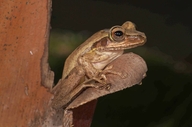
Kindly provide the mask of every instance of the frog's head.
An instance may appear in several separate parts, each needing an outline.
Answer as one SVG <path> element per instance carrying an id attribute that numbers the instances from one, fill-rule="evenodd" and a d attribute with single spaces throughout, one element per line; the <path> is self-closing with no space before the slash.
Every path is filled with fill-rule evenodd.
<path id="1" fill-rule="evenodd" d="M 107 32 L 107 36 L 100 39 L 99 41 L 95 42 L 92 48 L 92 49 L 108 51 L 115 50 L 121 50 L 128 49 L 143 45 L 146 41 L 146 37 L 144 33 L 136 30 L 135 26 L 132 22 L 128 21 L 121 26 L 114 26 L 110 29 L 104 32 Z"/>

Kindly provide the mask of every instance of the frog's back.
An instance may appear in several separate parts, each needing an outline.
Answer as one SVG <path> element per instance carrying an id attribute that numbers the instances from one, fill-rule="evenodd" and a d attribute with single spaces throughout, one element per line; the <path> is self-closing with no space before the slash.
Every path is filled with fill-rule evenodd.
<path id="1" fill-rule="evenodd" d="M 79 56 L 81 56 L 81 52 L 80 52 L 77 50 L 81 48 L 81 45 L 75 49 L 68 57 L 65 62 L 63 72 L 62 78 L 65 78 L 70 72 L 74 67 L 78 66 L 78 61 L 77 61 Z"/>
<path id="2" fill-rule="evenodd" d="M 65 78 L 70 72 L 74 67 L 78 66 L 78 58 L 87 52 L 89 52 L 90 51 L 93 44 L 98 41 L 102 38 L 108 34 L 108 30 L 106 29 L 107 30 L 102 30 L 96 33 L 89 38 L 83 43 L 74 50 L 68 57 L 65 62 L 64 68 L 63 70 L 63 74 L 62 78 Z"/>

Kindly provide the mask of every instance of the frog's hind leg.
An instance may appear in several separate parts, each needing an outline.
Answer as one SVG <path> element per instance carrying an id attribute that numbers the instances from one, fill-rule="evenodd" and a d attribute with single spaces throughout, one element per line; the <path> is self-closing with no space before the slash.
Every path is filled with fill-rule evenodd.
<path id="1" fill-rule="evenodd" d="M 100 89 L 104 89 L 109 90 L 111 85 L 111 84 L 106 82 L 107 78 L 106 79 L 105 75 L 101 75 L 101 76 L 97 78 L 98 77 L 94 77 L 90 79 L 88 79 L 81 83 L 82 85 L 83 83 L 83 87 L 90 87 Z M 102 76 L 104 77 L 101 77 Z"/>
<path id="2" fill-rule="evenodd" d="M 108 74 L 112 74 L 117 75 L 124 79 L 125 78 L 129 75 L 125 72 L 120 72 L 113 70 L 112 71 L 113 65 L 109 65 L 111 66 L 107 66 L 103 71 L 102 70 L 101 77 L 105 77 L 106 79 L 106 76 L 104 75 Z"/>

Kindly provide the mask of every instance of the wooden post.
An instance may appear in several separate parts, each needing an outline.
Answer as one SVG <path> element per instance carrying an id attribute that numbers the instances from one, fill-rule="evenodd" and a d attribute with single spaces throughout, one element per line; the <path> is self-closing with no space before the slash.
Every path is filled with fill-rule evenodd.
<path id="1" fill-rule="evenodd" d="M 52 95 L 48 91 L 45 87 L 42 86 L 42 81 L 48 85 L 52 85 L 53 78 L 53 74 L 48 68 L 47 59 L 48 53 L 47 47 L 49 35 L 50 23 L 50 14 L 51 2 L 48 0 L 1 0 L 0 3 L 0 69 L 0 127 L 40 127 L 42 123 L 45 116 L 45 111 L 48 104 Z"/>

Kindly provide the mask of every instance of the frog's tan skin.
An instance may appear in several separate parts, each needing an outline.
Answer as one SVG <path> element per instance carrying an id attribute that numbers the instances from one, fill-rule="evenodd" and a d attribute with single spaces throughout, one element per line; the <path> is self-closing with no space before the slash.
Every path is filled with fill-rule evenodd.
<path id="1" fill-rule="evenodd" d="M 132 22 L 128 21 L 121 26 L 115 26 L 110 29 L 101 30 L 93 35 L 82 44 L 73 51 L 66 60 L 64 68 L 63 73 L 62 79 L 64 79 L 70 72 L 74 67 L 78 66 L 82 66 L 85 70 L 86 74 L 89 78 L 93 77 L 109 63 L 118 57 L 123 54 L 124 49 L 128 49 L 136 47 L 142 45 L 146 42 L 146 37 L 144 33 L 140 32 L 135 29 L 135 25 Z M 117 35 L 121 33 L 117 31 L 120 31 L 124 34 L 121 36 L 115 36 L 115 31 Z"/>
<path id="2" fill-rule="evenodd" d="M 89 87 L 94 87 L 94 84 L 89 85 L 85 85 L 86 79 L 84 83 L 80 83 L 74 90 L 71 87 L 70 89 L 66 88 L 62 90 L 61 86 L 57 91 L 57 86 L 59 85 L 63 85 L 65 86 L 67 84 L 62 84 L 61 82 L 67 82 L 72 85 L 77 84 L 75 80 L 65 78 L 71 73 L 74 68 L 76 68 L 74 73 L 78 72 L 76 73 L 82 72 L 81 74 L 85 75 L 88 81 L 88 79 L 93 79 L 97 80 L 98 76 L 102 74 L 102 72 L 103 68 L 111 62 L 118 57 L 122 55 L 124 50 L 132 48 L 143 45 L 146 41 L 146 37 L 144 33 L 140 32 L 135 29 L 135 26 L 132 22 L 128 21 L 121 26 L 114 26 L 110 29 L 105 29 L 98 32 L 93 35 L 73 51 L 66 60 L 61 81 L 58 85 L 56 85 L 56 90 L 55 90 L 57 94 L 55 96 L 52 104 L 53 108 L 59 108 L 63 105 L 67 104 L 77 93 L 79 93 L 82 88 Z M 79 81 L 80 76 L 76 75 Z M 115 73 L 116 72 L 112 72 L 108 71 L 111 73 Z M 119 72 L 116 73 L 120 76 Z M 65 91 L 65 93 L 61 93 L 63 92 L 61 91 Z M 71 84 L 69 81 L 71 80 Z M 67 98 L 69 99 L 64 99 Z"/>

